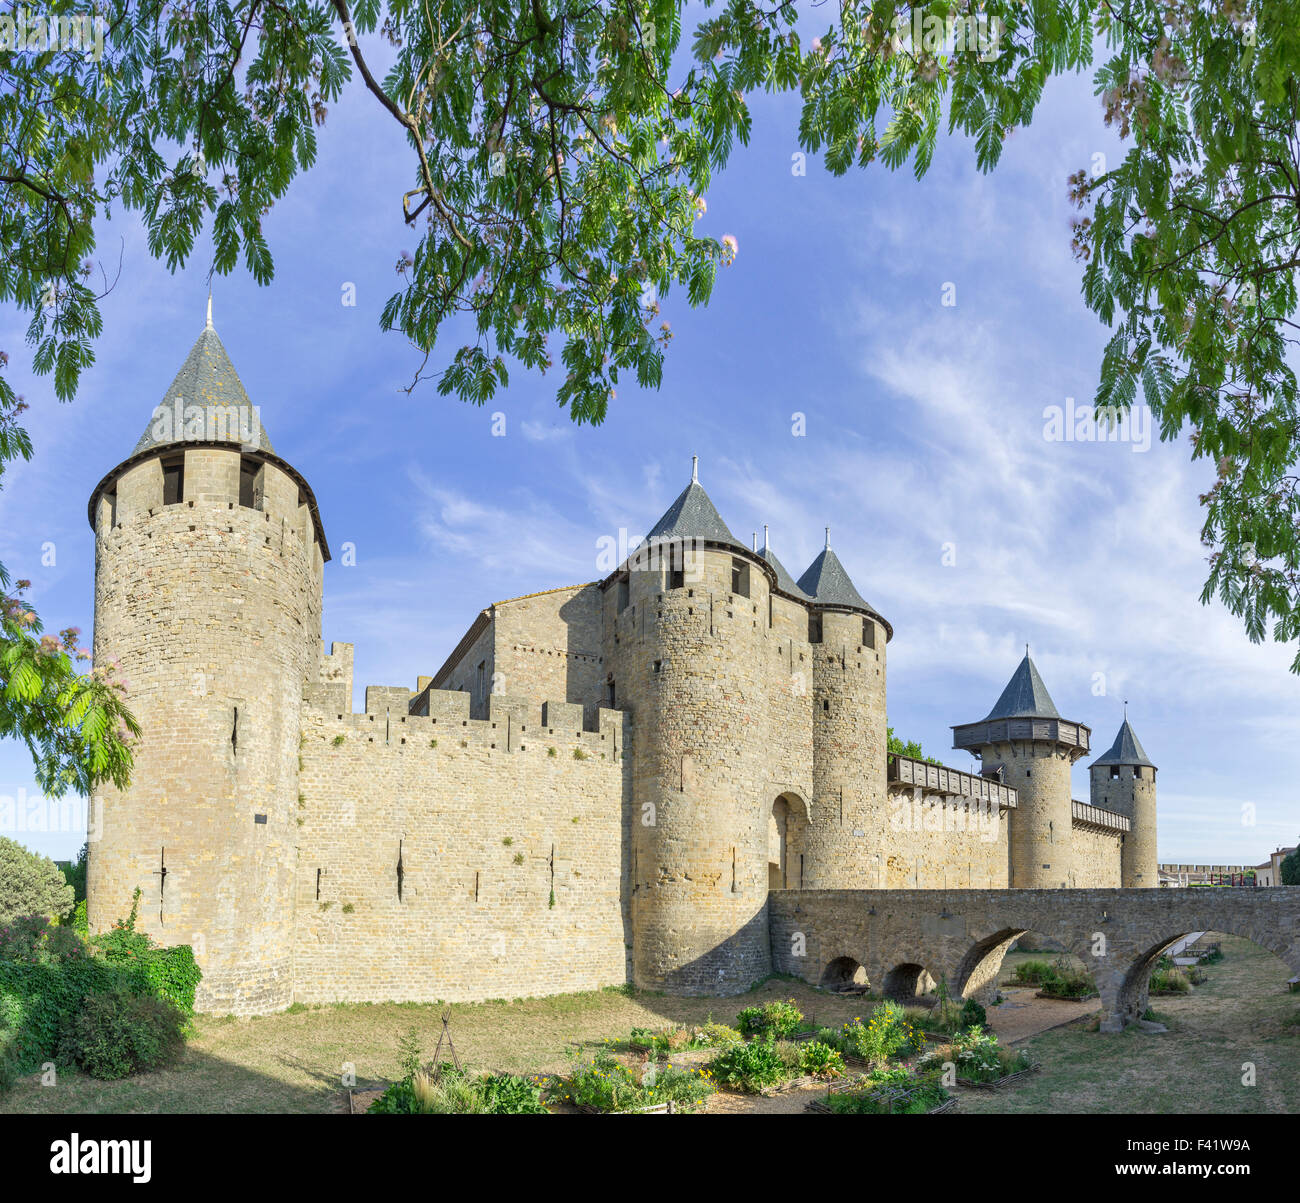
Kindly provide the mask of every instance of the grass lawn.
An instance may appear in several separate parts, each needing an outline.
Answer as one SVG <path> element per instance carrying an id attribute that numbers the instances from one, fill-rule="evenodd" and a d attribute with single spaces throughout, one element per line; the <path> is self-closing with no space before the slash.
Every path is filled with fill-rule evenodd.
<path id="1" fill-rule="evenodd" d="M 1163 996 L 1151 1000 L 1158 1018 L 1171 1028 L 1167 1034 L 1150 1034 L 1134 1029 L 1105 1037 L 1087 1029 L 1096 1021 L 1085 1020 L 1029 1038 L 1024 1044 L 1043 1071 L 1003 1093 L 962 1092 L 961 1109 L 968 1112 L 1145 1112 L 1300 1113 L 1300 997 L 1286 992 L 1284 982 L 1291 975 L 1279 958 L 1246 940 L 1219 935 L 1225 960 L 1207 968 L 1208 980 L 1185 997 Z M 1256 1085 L 1242 1085 L 1245 1063 L 1254 1064 Z"/>
<path id="2" fill-rule="evenodd" d="M 1222 936 L 1224 961 L 1209 968 L 1209 981 L 1186 998 L 1158 997 L 1154 1008 L 1172 1027 L 1168 1034 L 1127 1033 L 1103 1036 L 1075 1025 L 1044 1032 L 1025 1043 L 1044 1071 L 1004 1093 L 962 1091 L 961 1110 L 972 1112 L 1204 1111 L 1300 1113 L 1300 1023 L 1300 998 L 1284 991 L 1287 973 L 1279 959 L 1246 941 Z M 397 1039 L 413 1025 L 420 1032 L 426 1056 L 431 1056 L 441 1028 L 438 1005 L 380 1004 L 308 1008 L 250 1020 L 201 1016 L 183 1059 L 174 1069 L 113 1083 L 65 1073 L 56 1086 L 42 1088 L 37 1077 L 26 1078 L 0 1099 L 0 1112 L 331 1112 L 344 1106 L 340 1080 L 346 1062 L 354 1066 L 359 1088 L 396 1077 Z M 568 1062 L 566 1049 L 625 1036 L 633 1026 L 656 1027 L 714 1019 L 731 1024 L 742 1007 L 790 996 L 819 1024 L 833 1027 L 870 1009 L 865 1000 L 829 995 L 790 980 L 771 980 L 746 995 L 727 999 L 683 999 L 618 989 L 521 1001 L 455 1005 L 451 1028 L 462 1061 L 475 1068 L 523 1073 L 564 1071 Z M 1241 1086 L 1244 1062 L 1256 1065 L 1257 1086 Z"/>

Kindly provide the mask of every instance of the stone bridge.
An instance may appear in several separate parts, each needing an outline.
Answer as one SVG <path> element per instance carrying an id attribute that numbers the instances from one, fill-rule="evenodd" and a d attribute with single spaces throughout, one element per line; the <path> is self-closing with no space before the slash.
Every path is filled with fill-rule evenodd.
<path id="1" fill-rule="evenodd" d="M 916 993 L 923 973 L 947 982 L 953 998 L 977 995 L 993 986 L 1005 952 L 1018 937 L 1030 932 L 1049 938 L 1073 952 L 1089 968 L 1101 997 L 1102 1031 L 1118 1031 L 1146 1010 L 1150 970 L 1162 953 L 1185 933 L 1215 930 L 1246 938 L 1277 954 L 1294 974 L 1300 975 L 1300 887 L 1247 889 L 872 890 L 774 891 L 768 897 L 773 968 L 819 985 L 866 975 L 872 988 L 897 997 Z"/>

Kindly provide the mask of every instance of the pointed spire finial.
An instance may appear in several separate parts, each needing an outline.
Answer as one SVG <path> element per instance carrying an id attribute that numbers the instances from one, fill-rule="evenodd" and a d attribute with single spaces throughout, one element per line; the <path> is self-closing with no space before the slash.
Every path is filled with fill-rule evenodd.
<path id="1" fill-rule="evenodd" d="M 829 531 L 829 526 L 825 526 L 825 550 L 830 551 L 831 547 Z"/>
<path id="2" fill-rule="evenodd" d="M 212 308 L 212 292 L 210 285 L 207 299 L 206 324 L 206 329 L 213 329 Z"/>
<path id="3" fill-rule="evenodd" d="M 764 542 L 763 549 L 765 553 L 770 549 L 769 536 L 769 529 L 768 524 L 764 524 Z"/>
<path id="4" fill-rule="evenodd" d="M 752 550 L 757 551 L 757 537 L 756 532 L 752 532 Z"/>
<path id="5" fill-rule="evenodd" d="M 1030 644 L 1026 641 L 1025 648 L 1025 653 L 1027 659 L 1030 654 Z"/>
<path id="6" fill-rule="evenodd" d="M 692 482 L 698 483 L 698 468 L 699 456 L 692 456 Z"/>

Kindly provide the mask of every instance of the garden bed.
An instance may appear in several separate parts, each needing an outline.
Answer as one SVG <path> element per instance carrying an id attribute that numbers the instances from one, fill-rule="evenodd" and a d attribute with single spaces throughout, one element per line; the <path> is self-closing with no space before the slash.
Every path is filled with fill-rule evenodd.
<path id="1" fill-rule="evenodd" d="M 1078 995 L 1053 994 L 1040 990 L 1035 993 L 1034 997 L 1053 1001 L 1066 1002 L 1082 1002 L 1100 998 L 1100 993 L 1095 991 Z"/>
<path id="2" fill-rule="evenodd" d="M 664 1103 L 652 1105 L 646 1107 L 610 1110 L 586 1104 L 577 1104 L 578 1111 L 584 1114 L 602 1115 L 607 1114 L 676 1114 L 676 1108 L 673 1102 L 669 1101 Z"/>
<path id="3" fill-rule="evenodd" d="M 959 1099 L 954 1095 L 922 1114 L 931 1115 L 943 1114 L 953 1111 L 958 1107 Z M 836 1114 L 824 1099 L 811 1100 L 806 1106 L 805 1110 L 812 1113 L 829 1114 Z"/>
<path id="4" fill-rule="evenodd" d="M 1024 1069 L 992 1081 L 979 1081 L 957 1077 L 957 1085 L 971 1089 L 997 1090 L 1020 1081 L 1037 1072 L 1041 1069 L 1041 1064 L 1034 1062 Z"/>

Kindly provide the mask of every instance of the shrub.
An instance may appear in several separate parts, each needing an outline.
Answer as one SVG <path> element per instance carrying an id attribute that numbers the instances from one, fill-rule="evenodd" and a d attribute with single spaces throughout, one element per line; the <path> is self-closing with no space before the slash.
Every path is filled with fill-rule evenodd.
<path id="1" fill-rule="evenodd" d="M 959 1080 L 979 1082 L 992 1082 L 1030 1067 L 1029 1056 L 1023 1051 L 1000 1046 L 996 1035 L 980 1026 L 972 1026 L 954 1035 L 951 1043 L 928 1051 L 918 1062 L 918 1070 L 937 1069 L 947 1062 L 954 1063 Z"/>
<path id="2" fill-rule="evenodd" d="M 0 836 L 0 928 L 23 916 L 60 917 L 71 910 L 75 901 L 75 891 L 52 860 L 29 851 L 14 840 Z"/>
<path id="3" fill-rule="evenodd" d="M 696 1047 L 720 1048 L 743 1042 L 743 1034 L 735 1028 L 709 1020 L 704 1024 L 696 1028 L 693 1033 L 692 1044 Z"/>
<path id="4" fill-rule="evenodd" d="M 813 1039 L 798 1046 L 800 1068 L 803 1073 L 826 1078 L 833 1078 L 842 1076 L 844 1072 L 844 1064 L 842 1055 L 839 1050 L 824 1042 Z"/>
<path id="5" fill-rule="evenodd" d="M 1192 983 L 1182 969 L 1162 957 L 1150 975 L 1149 990 L 1161 993 L 1188 993 L 1191 989 Z"/>
<path id="6" fill-rule="evenodd" d="M 682 1106 L 701 1106 L 714 1089 L 709 1071 L 702 1069 L 686 1069 L 670 1065 L 661 1067 L 653 1063 L 646 1066 L 640 1075 L 618 1062 L 608 1050 L 601 1049 L 587 1062 L 580 1062 L 572 1073 L 562 1084 L 567 1097 L 577 1104 L 613 1112 L 634 1110 L 669 1102 Z"/>
<path id="7" fill-rule="evenodd" d="M 171 1065 L 184 1048 L 183 1014 L 166 998 L 135 994 L 119 984 L 106 993 L 87 995 L 82 1001 L 81 1008 L 61 1037 L 60 1060 L 78 1066 L 92 1077 L 110 1080 Z"/>
<path id="8" fill-rule="evenodd" d="M 839 1046 L 842 1051 L 860 1057 L 873 1066 L 882 1066 L 890 1057 L 905 1055 L 915 1050 L 922 1042 L 921 1036 L 907 1019 L 903 1008 L 894 1001 L 886 1001 L 878 1006 L 865 1023 L 860 1017 L 842 1026 L 839 1038 Z"/>
<path id="9" fill-rule="evenodd" d="M 1015 968 L 1012 979 L 1013 984 L 1022 985 L 1033 985 L 1040 986 L 1053 976 L 1052 967 L 1045 961 L 1031 960 L 1022 963 Z"/>
<path id="10" fill-rule="evenodd" d="M 547 1114 L 547 1108 L 543 1105 L 541 1083 L 536 1079 L 507 1074 L 495 1074 L 480 1078 L 475 1083 L 482 1101 L 484 1114 Z"/>
<path id="11" fill-rule="evenodd" d="M 736 1026 L 744 1036 L 769 1036 L 777 1039 L 790 1035 L 800 1028 L 804 1017 L 794 1000 L 774 1001 L 763 1005 L 745 1008 L 738 1014 Z"/>
<path id="12" fill-rule="evenodd" d="M 967 998 L 963 1004 L 960 1018 L 962 1027 L 969 1027 L 976 1026 L 983 1027 L 987 1021 L 986 1009 L 973 998 Z"/>
<path id="13" fill-rule="evenodd" d="M 728 1047 L 709 1066 L 712 1077 L 720 1084 L 746 1093 L 757 1093 L 779 1084 L 792 1075 L 770 1036 Z"/>
<path id="14" fill-rule="evenodd" d="M 134 906 L 132 915 L 101 936 L 88 940 L 70 926 L 53 926 L 42 916 L 26 916 L 0 929 L 0 1045 L 18 1072 L 30 1072 L 49 1059 L 65 1065 L 78 1063 L 78 1049 L 89 1040 L 92 1047 L 89 1057 L 97 1065 L 115 1069 L 98 1051 L 91 1029 L 73 1029 L 89 998 L 125 994 L 146 999 L 163 999 L 177 1011 L 182 1036 L 201 974 L 188 947 L 157 948 L 145 934 L 134 932 Z M 155 1056 L 146 1046 L 149 1031 L 160 1030 L 162 1053 L 168 1055 L 172 1042 L 166 1023 L 146 1008 L 110 1022 L 107 1009 L 95 1013 L 105 1023 L 145 1028 L 138 1057 L 129 1046 L 120 1054 L 124 1062 L 154 1063 Z"/>

